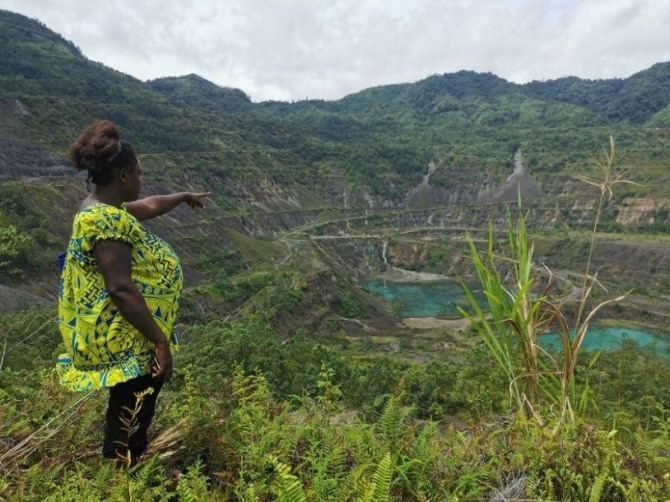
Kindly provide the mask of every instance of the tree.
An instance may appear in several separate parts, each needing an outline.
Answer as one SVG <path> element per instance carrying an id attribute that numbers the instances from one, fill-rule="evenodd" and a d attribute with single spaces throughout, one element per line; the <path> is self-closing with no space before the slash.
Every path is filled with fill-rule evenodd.
<path id="1" fill-rule="evenodd" d="M 34 240 L 27 234 L 19 232 L 16 227 L 11 225 L 0 228 L 0 272 L 7 273 L 11 275 L 18 275 L 23 268 L 33 265 L 34 259 Z"/>

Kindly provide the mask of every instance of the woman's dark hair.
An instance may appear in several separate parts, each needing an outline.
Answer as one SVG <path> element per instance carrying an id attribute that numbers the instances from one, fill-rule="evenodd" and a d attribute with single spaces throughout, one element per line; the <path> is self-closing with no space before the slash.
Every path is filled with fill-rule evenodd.
<path id="1" fill-rule="evenodd" d="M 111 122 L 106 120 L 97 120 L 81 133 L 75 142 L 69 147 L 69 155 L 76 169 L 88 171 L 88 180 L 96 185 L 103 186 L 114 180 L 122 168 L 135 168 L 138 162 L 134 148 L 130 143 L 120 140 L 118 128 Z"/>

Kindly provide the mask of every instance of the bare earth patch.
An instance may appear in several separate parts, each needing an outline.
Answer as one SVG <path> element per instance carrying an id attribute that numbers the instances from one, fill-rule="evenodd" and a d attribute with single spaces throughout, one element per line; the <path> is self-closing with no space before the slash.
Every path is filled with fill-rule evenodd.
<path id="1" fill-rule="evenodd" d="M 390 281 L 391 282 L 424 282 L 437 281 L 449 279 L 448 277 L 440 274 L 417 272 L 394 267 L 390 267 L 385 271 L 377 276 L 376 277 L 377 279 Z"/>
<path id="2" fill-rule="evenodd" d="M 434 317 L 414 317 L 410 318 L 405 318 L 401 320 L 406 327 L 413 329 L 444 329 L 450 332 L 459 332 L 468 328 L 471 322 L 465 318 L 461 319 L 452 319 L 454 320 L 441 319 Z"/>

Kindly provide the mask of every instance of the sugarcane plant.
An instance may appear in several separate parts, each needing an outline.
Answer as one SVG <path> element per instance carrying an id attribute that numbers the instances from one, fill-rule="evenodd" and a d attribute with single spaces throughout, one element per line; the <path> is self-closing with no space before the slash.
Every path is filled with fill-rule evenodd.
<path id="1" fill-rule="evenodd" d="M 541 427 L 547 423 L 547 410 L 557 418 L 552 422 L 557 425 L 575 422 L 575 403 L 581 403 L 580 408 L 584 409 L 585 395 L 578 395 L 574 377 L 578 356 L 588 329 L 595 316 L 604 306 L 624 299 L 626 295 L 609 298 L 594 305 L 589 301 L 595 287 L 604 288 L 598 279 L 598 271 L 592 272 L 594 252 L 599 224 L 605 202 L 611 199 L 614 185 L 633 182 L 624 179 L 625 172 L 614 172 L 615 152 L 614 138 L 610 137 L 610 148 L 596 162 L 602 173 L 597 180 L 579 175 L 579 180 L 599 188 L 600 194 L 595 208 L 594 223 L 590 233 L 588 258 L 578 294 L 570 294 L 562 298 L 550 296 L 556 276 L 547 266 L 538 266 L 533 262 L 534 245 L 529 237 L 520 198 L 516 219 L 508 209 L 506 241 L 500 242 L 496 239 L 493 223 L 489 224 L 486 250 L 480 250 L 473 238 L 468 234 L 469 256 L 474 265 L 485 300 L 480 302 L 468 286 L 463 284 L 473 311 L 458 308 L 462 314 L 468 318 L 488 349 L 508 378 L 510 400 L 513 408 L 527 418 L 533 418 Z M 559 357 L 554 357 L 539 344 L 540 336 L 550 330 L 557 332 L 560 342 Z M 568 315 L 568 306 L 577 301 L 576 315 Z"/>

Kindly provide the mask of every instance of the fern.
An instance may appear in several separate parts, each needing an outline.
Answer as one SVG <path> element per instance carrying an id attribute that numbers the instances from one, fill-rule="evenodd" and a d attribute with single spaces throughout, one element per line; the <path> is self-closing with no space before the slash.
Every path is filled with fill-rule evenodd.
<path id="1" fill-rule="evenodd" d="M 177 493 L 180 501 L 187 502 L 196 502 L 197 500 L 196 496 L 194 492 L 187 482 L 182 482 L 183 477 L 179 482 L 177 488 Z"/>
<path id="2" fill-rule="evenodd" d="M 366 476 L 368 473 L 374 466 L 373 464 L 364 464 L 355 466 L 346 478 L 340 483 L 338 496 L 337 500 L 341 502 L 354 500 L 358 502 L 365 499 L 370 483 Z"/>
<path id="3" fill-rule="evenodd" d="M 602 472 L 596 479 L 591 489 L 590 493 L 589 502 L 599 502 L 600 500 L 603 488 L 607 479 L 607 472 Z"/>
<path id="4" fill-rule="evenodd" d="M 400 404 L 401 397 L 390 396 L 380 418 L 378 423 L 384 438 L 391 453 L 395 455 L 401 450 L 401 440 L 403 436 L 404 426 L 411 412 L 411 408 L 407 407 L 402 407 Z"/>
<path id="5" fill-rule="evenodd" d="M 390 498 L 389 494 L 391 485 L 393 470 L 393 466 L 390 453 L 386 453 L 378 465 L 373 477 L 372 482 L 364 496 L 358 498 L 357 502 L 390 502 Z"/>
<path id="6" fill-rule="evenodd" d="M 115 471 L 111 462 L 107 462 L 96 471 L 94 479 L 96 486 L 102 487 L 109 486 L 113 482 Z"/>
<path id="7" fill-rule="evenodd" d="M 309 467 L 306 474 L 309 478 L 311 483 L 311 491 L 317 500 L 331 500 L 342 486 L 342 482 L 348 470 L 346 462 L 344 447 L 337 444 L 331 431 L 319 431 L 320 438 L 310 437 L 310 447 L 305 456 L 305 462 Z"/>
<path id="8" fill-rule="evenodd" d="M 210 493 L 207 486 L 208 480 L 201 472 L 202 466 L 198 461 L 189 472 L 180 478 L 177 487 L 177 494 L 180 501 L 189 502 L 196 502 L 204 500 L 213 500 L 214 498 L 212 493 Z"/>
<path id="9" fill-rule="evenodd" d="M 302 488 L 302 484 L 298 478 L 290 473 L 290 467 L 282 463 L 274 456 L 268 456 L 268 459 L 274 468 L 276 473 L 275 484 L 277 491 L 277 502 L 307 502 L 306 496 Z"/>
<path id="10" fill-rule="evenodd" d="M 380 416 L 379 424 L 389 447 L 393 451 L 397 451 L 397 447 L 400 435 L 401 423 L 401 418 L 397 401 L 395 397 L 390 397 L 388 400 L 381 417 Z"/>
<path id="11" fill-rule="evenodd" d="M 235 488 L 235 493 L 238 498 L 239 502 L 258 502 L 259 496 L 256 491 L 256 487 L 253 483 L 249 484 L 239 483 Z"/>
<path id="12" fill-rule="evenodd" d="M 414 472 L 418 472 L 423 471 L 425 467 L 425 463 L 418 459 L 412 459 L 404 455 L 399 457 L 399 463 L 397 467 L 398 474 L 398 478 L 403 489 L 410 492 L 417 499 L 417 492 L 414 488 L 414 482 L 412 478 L 414 477 Z"/>
<path id="13" fill-rule="evenodd" d="M 437 425 L 434 423 L 429 423 L 424 426 L 416 437 L 410 455 L 401 455 L 396 458 L 398 475 L 399 481 L 403 490 L 407 492 L 417 499 L 420 498 L 420 492 L 426 489 L 430 490 L 430 476 L 435 472 L 437 459 L 439 455 L 440 449 L 438 438 Z"/>

